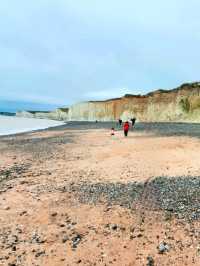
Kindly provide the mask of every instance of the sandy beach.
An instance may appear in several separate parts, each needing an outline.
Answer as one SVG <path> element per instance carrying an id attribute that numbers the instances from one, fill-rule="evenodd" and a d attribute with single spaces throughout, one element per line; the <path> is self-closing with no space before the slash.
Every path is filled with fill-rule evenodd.
<path id="1" fill-rule="evenodd" d="M 0 138 L 0 265 L 41 266 L 93 265 L 100 266 L 114 265 L 119 266 L 164 265 L 200 265 L 200 185 L 200 161 L 199 157 L 200 143 L 200 124 L 172 124 L 168 123 L 146 124 L 137 124 L 134 130 L 130 131 L 128 138 L 124 138 L 122 130 L 118 129 L 115 136 L 110 136 L 111 123 L 70 123 L 58 128 L 4 137 Z"/>

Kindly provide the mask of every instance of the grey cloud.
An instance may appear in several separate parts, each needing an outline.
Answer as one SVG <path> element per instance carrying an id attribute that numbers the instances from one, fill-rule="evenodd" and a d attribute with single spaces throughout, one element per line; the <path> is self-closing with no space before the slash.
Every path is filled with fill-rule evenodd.
<path id="1" fill-rule="evenodd" d="M 149 1 L 143 0 L 139 1 L 127 0 L 123 1 L 67 0 L 39 0 L 33 1 L 17 0 L 10 0 L 1 4 L 0 9 L 0 97 L 16 98 L 39 101 L 71 104 L 75 101 L 84 100 L 88 97 L 102 98 L 115 96 L 126 88 L 127 92 L 143 93 L 156 88 L 169 88 L 174 87 L 185 81 L 198 80 L 200 59 L 199 48 L 200 33 L 199 35 L 200 20 L 198 12 L 200 5 L 199 1 L 195 0 L 160 1 L 156 0 Z"/>

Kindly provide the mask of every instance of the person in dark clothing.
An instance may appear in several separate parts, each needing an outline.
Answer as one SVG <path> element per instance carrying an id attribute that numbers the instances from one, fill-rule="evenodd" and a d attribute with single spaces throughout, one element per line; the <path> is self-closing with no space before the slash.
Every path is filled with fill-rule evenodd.
<path id="1" fill-rule="evenodd" d="M 122 124 L 122 120 L 120 119 L 118 120 L 120 127 Z"/>
<path id="2" fill-rule="evenodd" d="M 136 118 L 132 118 L 131 120 L 132 124 L 132 128 L 133 127 L 136 121 Z"/>
<path id="3" fill-rule="evenodd" d="M 127 120 L 124 124 L 124 128 L 123 126 L 124 130 L 124 136 L 127 137 L 128 135 L 129 127 L 129 123 Z"/>

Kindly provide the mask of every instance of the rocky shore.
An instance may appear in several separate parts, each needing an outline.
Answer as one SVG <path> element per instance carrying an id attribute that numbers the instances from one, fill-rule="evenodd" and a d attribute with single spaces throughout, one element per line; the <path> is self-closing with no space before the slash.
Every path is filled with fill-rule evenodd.
<path id="1" fill-rule="evenodd" d="M 135 210 L 135 205 L 140 204 L 145 209 L 153 211 L 161 210 L 166 212 L 170 215 L 174 214 L 179 219 L 185 219 L 188 221 L 200 219 L 200 177 L 174 177 L 169 178 L 165 177 L 159 177 L 148 182 L 142 183 L 129 183 L 125 184 L 121 183 L 103 183 L 89 184 L 86 182 L 79 184 L 71 184 L 67 187 L 64 187 L 63 191 L 73 191 L 80 202 L 86 204 L 96 204 L 104 199 L 106 204 L 113 205 L 117 205 Z"/>
<path id="2" fill-rule="evenodd" d="M 196 124 L 137 124 L 135 129 L 131 131 L 129 137 L 125 139 L 119 127 L 114 137 L 110 137 L 110 129 L 113 124 L 107 123 L 77 123 L 73 122 L 59 128 L 4 137 L 0 137 L 0 265 L 19 266 L 96 265 L 122 265 L 126 266 L 139 265 L 199 265 L 200 259 L 200 198 L 199 153 L 200 143 L 198 133 L 200 125 Z"/>

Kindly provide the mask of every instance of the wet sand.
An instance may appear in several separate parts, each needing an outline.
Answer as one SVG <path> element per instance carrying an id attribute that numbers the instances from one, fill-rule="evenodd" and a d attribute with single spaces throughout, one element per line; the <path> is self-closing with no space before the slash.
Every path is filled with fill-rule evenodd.
<path id="1" fill-rule="evenodd" d="M 110 136 L 111 123 L 70 123 L 62 127 L 0 138 L 0 265 L 40 265 L 59 266 L 74 265 L 150 265 L 200 265 L 200 232 L 199 228 L 200 198 L 199 158 L 200 142 L 200 124 L 137 124 L 134 130 L 130 131 L 128 138 L 124 138 L 123 133 L 119 128 L 114 137 Z"/>

